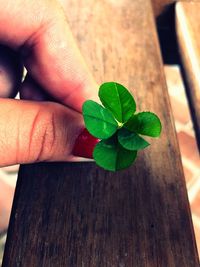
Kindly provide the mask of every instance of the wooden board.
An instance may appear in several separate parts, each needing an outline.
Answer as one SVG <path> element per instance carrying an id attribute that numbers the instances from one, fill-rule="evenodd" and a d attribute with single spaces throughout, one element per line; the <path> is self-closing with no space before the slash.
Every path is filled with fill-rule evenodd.
<path id="1" fill-rule="evenodd" d="M 163 124 L 163 133 L 160 139 L 152 141 L 152 146 L 140 153 L 135 165 L 126 170 L 114 173 L 102 170 L 93 163 L 46 163 L 21 166 L 14 201 L 3 263 L 3 267 L 11 266 L 58 267 L 154 267 L 160 266 L 195 267 L 199 264 L 186 189 L 177 141 L 172 118 L 155 27 L 152 8 L 149 0 L 140 0 L 136 1 L 126 0 L 117 1 L 109 0 L 87 0 L 83 1 L 69 0 L 67 8 L 69 21 L 86 61 L 98 82 L 117 80 L 132 90 L 138 103 L 138 110 L 151 110 L 159 115 Z"/>
<path id="2" fill-rule="evenodd" d="M 177 3 L 176 8 L 176 27 L 181 57 L 184 68 L 184 72 L 187 80 L 188 86 L 188 94 L 190 102 L 191 111 L 194 121 L 196 133 L 198 144 L 200 150 L 200 18 L 199 14 L 200 8 L 200 1 L 191 1 L 189 2 L 181 2 Z"/>

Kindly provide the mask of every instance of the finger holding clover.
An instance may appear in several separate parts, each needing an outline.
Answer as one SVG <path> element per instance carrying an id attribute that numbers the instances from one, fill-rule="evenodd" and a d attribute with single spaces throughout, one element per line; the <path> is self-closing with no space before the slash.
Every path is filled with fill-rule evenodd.
<path id="1" fill-rule="evenodd" d="M 69 27 L 62 7 L 58 1 L 30 1 L 12 0 L 4 1 L 0 0 L 0 52 L 0 153 L 0 166 L 5 166 L 20 163 L 28 163 L 42 161 L 60 161 L 73 160 L 72 152 L 75 141 L 84 127 L 83 119 L 81 114 L 83 102 L 87 99 L 95 99 L 97 92 L 97 86 L 85 63 L 75 42 Z M 25 66 L 27 73 L 25 78 L 22 83 L 22 74 L 23 66 Z M 21 100 L 12 99 L 19 90 Z"/>

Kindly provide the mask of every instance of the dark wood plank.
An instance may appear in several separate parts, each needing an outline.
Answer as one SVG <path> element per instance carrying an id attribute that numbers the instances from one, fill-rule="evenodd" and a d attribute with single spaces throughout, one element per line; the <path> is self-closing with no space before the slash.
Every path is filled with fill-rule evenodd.
<path id="1" fill-rule="evenodd" d="M 200 2 L 189 1 L 187 2 L 181 2 L 177 3 L 176 8 L 176 28 L 181 57 L 188 86 L 188 90 L 187 91 L 190 103 L 191 111 L 195 126 L 197 140 L 200 150 L 200 34 L 200 18 L 199 14 L 200 6 Z"/>
<path id="2" fill-rule="evenodd" d="M 163 124 L 162 138 L 153 141 L 151 147 L 140 153 L 135 165 L 126 170 L 115 173 L 105 171 L 99 168 L 93 163 L 48 163 L 22 166 L 19 175 L 4 257 L 3 266 L 46 266 L 93 267 L 104 266 L 144 267 L 170 266 L 195 267 L 199 265 L 186 189 L 166 86 L 150 1 L 146 0 L 130 1 L 87 0 L 83 1 L 70 0 L 66 9 L 70 10 L 68 15 L 71 26 L 89 66 L 98 82 L 117 80 L 132 89 L 137 101 L 139 110 L 150 110 L 159 114 Z"/>

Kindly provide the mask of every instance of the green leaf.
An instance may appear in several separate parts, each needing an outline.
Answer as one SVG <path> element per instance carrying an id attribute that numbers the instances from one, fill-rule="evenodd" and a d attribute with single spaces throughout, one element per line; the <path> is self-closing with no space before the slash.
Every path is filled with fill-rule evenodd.
<path id="1" fill-rule="evenodd" d="M 129 119 L 135 111 L 136 109 L 136 104 L 134 99 L 130 92 L 123 86 L 121 84 L 113 82 L 106 82 L 108 83 L 104 83 L 100 86 L 99 93 L 99 97 L 103 105 L 112 112 L 113 116 L 115 117 L 117 121 L 123 123 L 129 120 Z"/>
<path id="2" fill-rule="evenodd" d="M 128 130 L 124 128 L 121 128 L 118 132 L 118 140 L 121 145 L 126 149 L 131 150 L 138 150 L 143 149 L 150 145 L 150 144 L 136 133 L 131 132 Z"/>
<path id="3" fill-rule="evenodd" d="M 129 120 L 124 126 L 125 127 L 130 131 L 135 132 L 139 134 L 145 135 L 153 137 L 159 137 L 161 132 L 162 126 L 160 121 L 157 115 L 153 113 L 149 112 L 142 112 L 132 116 Z"/>
<path id="4" fill-rule="evenodd" d="M 117 135 L 115 134 L 114 136 L 106 140 L 103 140 L 98 143 L 95 147 L 94 151 L 93 152 L 93 156 L 97 164 L 98 165 L 103 168 L 110 171 L 114 171 L 124 169 L 130 166 L 136 158 L 137 154 L 137 151 L 135 151 L 127 150 L 120 145 L 117 139 Z"/>
<path id="5" fill-rule="evenodd" d="M 85 101 L 82 108 L 85 125 L 88 131 L 94 136 L 101 139 L 105 139 L 110 137 L 117 131 L 118 125 L 116 121 L 110 112 L 103 107 L 97 103 L 91 100 L 86 100 L 88 101 Z"/>

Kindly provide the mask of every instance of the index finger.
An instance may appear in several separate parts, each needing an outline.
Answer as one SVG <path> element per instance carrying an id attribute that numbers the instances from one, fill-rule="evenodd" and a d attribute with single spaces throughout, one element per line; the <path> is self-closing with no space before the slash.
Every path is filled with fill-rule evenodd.
<path id="1" fill-rule="evenodd" d="M 15 15 L 12 11 L 1 8 L 0 17 L 0 25 L 4 25 L 4 27 L 0 26 L 0 38 L 13 46 L 18 48 L 21 47 L 24 58 L 25 65 L 28 71 L 35 80 L 46 90 L 61 102 L 69 106 L 78 111 L 81 111 L 82 104 L 87 99 L 97 99 L 97 85 L 83 59 L 71 32 L 62 9 L 56 1 L 40 1 L 33 4 L 28 1 L 28 3 L 22 6 L 20 10 L 23 14 L 23 16 L 19 16 L 19 9 Z M 15 1 L 15 6 L 19 2 L 19 1 Z M 8 13 L 6 17 L 4 13 Z M 0 3 L 4 1 L 0 0 Z M 12 2 L 12 0 L 7 1 Z"/>

